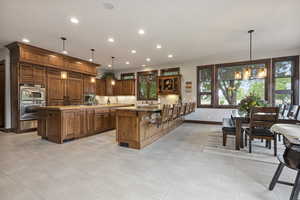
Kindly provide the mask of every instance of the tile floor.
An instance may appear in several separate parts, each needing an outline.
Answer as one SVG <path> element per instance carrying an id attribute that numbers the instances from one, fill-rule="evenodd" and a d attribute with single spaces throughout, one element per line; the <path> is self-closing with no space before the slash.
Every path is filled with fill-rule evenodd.
<path id="1" fill-rule="evenodd" d="M 59 145 L 40 139 L 35 133 L 17 134 L 0 133 L 0 200 L 115 200 L 197 200 L 201 199 L 210 200 L 285 200 L 289 198 L 291 188 L 287 186 L 277 185 L 274 191 L 268 191 L 268 185 L 277 165 L 262 162 L 206 153 L 203 150 L 210 131 L 219 131 L 220 127 L 214 125 L 184 124 L 155 143 L 140 151 L 119 147 L 115 142 L 115 132 L 113 131 Z M 293 181 L 295 173 L 290 170 L 285 170 L 283 174 L 286 181 Z"/>

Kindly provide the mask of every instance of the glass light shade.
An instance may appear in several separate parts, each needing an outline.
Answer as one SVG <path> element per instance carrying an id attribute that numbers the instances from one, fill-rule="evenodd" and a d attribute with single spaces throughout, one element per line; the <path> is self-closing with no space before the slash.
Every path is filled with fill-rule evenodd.
<path id="1" fill-rule="evenodd" d="M 238 80 L 242 79 L 242 72 L 238 72 L 240 71 L 234 73 L 236 74 L 234 76 L 236 80 Z"/>
<path id="2" fill-rule="evenodd" d="M 95 77 L 91 77 L 91 83 L 95 83 L 96 82 L 96 78 Z"/>
<path id="3" fill-rule="evenodd" d="M 252 69 L 248 68 L 244 70 L 243 78 L 244 80 L 248 80 L 250 78 L 251 74 L 251 70 Z"/>
<path id="4" fill-rule="evenodd" d="M 261 68 L 260 70 L 259 68 L 258 77 L 259 78 L 265 78 L 267 75 L 267 69 L 265 68 Z"/>
<path id="5" fill-rule="evenodd" d="M 61 79 L 67 79 L 68 77 L 68 73 L 64 71 L 62 71 L 61 74 Z"/>

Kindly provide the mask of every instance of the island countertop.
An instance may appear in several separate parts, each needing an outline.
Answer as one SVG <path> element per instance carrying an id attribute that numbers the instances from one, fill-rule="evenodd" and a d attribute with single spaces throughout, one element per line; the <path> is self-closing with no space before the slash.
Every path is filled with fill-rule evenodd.
<path id="1" fill-rule="evenodd" d="M 151 106 L 140 106 L 142 107 L 136 106 L 122 107 L 116 108 L 117 112 L 119 110 L 129 111 L 144 112 L 158 112 L 162 110 L 162 106 L 161 105 L 153 106 L 149 105 Z"/>
<path id="2" fill-rule="evenodd" d="M 134 105 L 132 104 L 102 104 L 104 105 L 98 104 L 100 105 L 78 105 L 60 106 L 43 106 L 38 108 L 38 109 L 45 110 L 68 110 L 85 109 L 90 109 L 105 108 L 109 108 L 126 107 Z"/>

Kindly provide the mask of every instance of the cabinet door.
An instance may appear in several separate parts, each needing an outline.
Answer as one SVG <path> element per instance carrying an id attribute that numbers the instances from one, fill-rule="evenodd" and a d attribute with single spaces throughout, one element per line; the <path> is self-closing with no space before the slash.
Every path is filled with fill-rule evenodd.
<path id="1" fill-rule="evenodd" d="M 96 94 L 96 82 L 92 82 L 91 79 L 93 77 L 89 76 L 85 76 L 84 79 L 84 93 L 87 94 Z"/>
<path id="2" fill-rule="evenodd" d="M 72 105 L 77 104 L 82 104 L 83 102 L 83 79 L 81 74 L 78 74 L 70 73 L 67 82 L 67 96 L 69 97 L 69 101 L 70 99 Z"/>
<path id="3" fill-rule="evenodd" d="M 73 111 L 64 111 L 62 117 L 62 125 L 63 123 L 62 136 L 63 140 L 66 139 L 76 138 L 75 137 L 77 134 L 78 136 L 78 130 L 80 130 L 80 118 L 77 112 Z"/>
<path id="4" fill-rule="evenodd" d="M 114 96 L 118 96 L 122 95 L 122 83 L 123 85 L 122 81 L 118 80 L 117 81 L 116 79 L 115 84 L 113 87 L 113 94 Z"/>
<path id="5" fill-rule="evenodd" d="M 99 96 L 106 96 L 106 83 L 105 79 L 97 79 L 96 82 L 96 94 Z"/>
<path id="6" fill-rule="evenodd" d="M 110 112 L 109 121 L 109 129 L 116 129 L 116 111 L 115 110 L 111 110 Z"/>
<path id="7" fill-rule="evenodd" d="M 33 84 L 34 84 L 34 69 L 32 65 L 28 64 L 22 64 L 24 63 L 20 64 L 20 71 L 19 76 L 20 74 L 20 83 Z"/>
<path id="8" fill-rule="evenodd" d="M 113 89 L 114 85 L 113 87 L 112 82 L 113 79 L 109 77 L 107 78 L 106 79 L 106 95 L 109 96 L 113 96 Z"/>
<path id="9" fill-rule="evenodd" d="M 94 127 L 95 113 L 94 109 L 89 109 L 91 110 L 86 110 L 86 135 L 89 135 L 94 134 L 95 130 L 94 132 Z"/>
<path id="10" fill-rule="evenodd" d="M 64 96 L 66 96 L 65 87 L 65 80 L 61 79 L 61 76 L 60 71 L 52 70 L 48 70 L 47 73 L 47 93 L 48 105 L 59 105 L 59 103 L 61 103 L 60 105 L 63 105 Z"/>
<path id="11" fill-rule="evenodd" d="M 46 72 L 45 67 L 38 66 L 34 66 L 34 84 L 39 85 L 43 85 L 44 87 L 46 80 Z"/>

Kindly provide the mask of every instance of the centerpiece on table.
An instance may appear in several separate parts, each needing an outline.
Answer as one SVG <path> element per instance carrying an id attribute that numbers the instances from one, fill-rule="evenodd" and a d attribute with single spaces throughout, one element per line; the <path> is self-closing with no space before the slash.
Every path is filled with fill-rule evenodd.
<path id="1" fill-rule="evenodd" d="M 263 100 L 258 96 L 253 93 L 250 93 L 250 94 L 240 101 L 239 106 L 239 111 L 246 114 L 248 117 L 250 114 L 250 112 L 253 107 L 265 106 L 267 105 L 264 100 Z"/>

